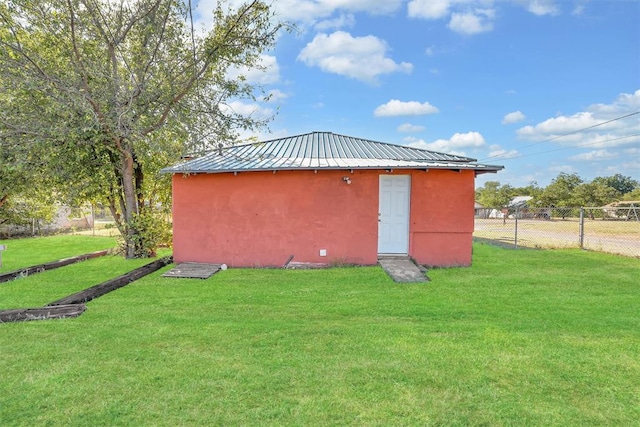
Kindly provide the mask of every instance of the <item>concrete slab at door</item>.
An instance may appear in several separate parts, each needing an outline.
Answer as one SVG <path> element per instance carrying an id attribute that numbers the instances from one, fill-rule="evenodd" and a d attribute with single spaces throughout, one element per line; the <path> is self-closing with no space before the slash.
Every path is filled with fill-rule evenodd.
<path id="1" fill-rule="evenodd" d="M 378 261 L 380 265 L 385 271 L 395 282 L 404 283 L 412 283 L 427 282 L 428 279 L 421 269 L 407 256 L 401 256 L 393 255 L 391 256 L 381 256 Z"/>
<path id="2" fill-rule="evenodd" d="M 410 192 L 411 183 L 410 175 L 380 175 L 379 188 L 379 205 L 378 250 L 378 254 L 408 254 L 409 234 Z"/>

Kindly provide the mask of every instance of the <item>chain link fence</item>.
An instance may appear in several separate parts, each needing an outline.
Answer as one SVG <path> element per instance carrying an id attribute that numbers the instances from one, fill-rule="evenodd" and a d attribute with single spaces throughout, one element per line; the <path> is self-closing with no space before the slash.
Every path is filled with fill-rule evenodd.
<path id="1" fill-rule="evenodd" d="M 474 238 L 512 247 L 547 248 L 579 248 L 640 258 L 640 207 L 633 207 L 523 208 L 494 209 L 488 208 L 476 209 L 475 218 Z"/>

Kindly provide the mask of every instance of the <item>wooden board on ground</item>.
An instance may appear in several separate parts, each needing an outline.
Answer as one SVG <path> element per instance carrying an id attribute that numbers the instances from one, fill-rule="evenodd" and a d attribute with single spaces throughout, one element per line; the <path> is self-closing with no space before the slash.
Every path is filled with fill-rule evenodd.
<path id="1" fill-rule="evenodd" d="M 173 262 L 172 257 L 171 256 L 159 259 L 115 278 L 107 281 L 66 297 L 50 303 L 46 306 L 52 306 L 72 304 L 85 303 L 129 284 L 147 275 L 156 271 Z"/>
<path id="2" fill-rule="evenodd" d="M 28 308 L 4 310 L 0 311 L 0 323 L 9 322 L 15 322 L 35 320 L 57 319 L 64 318 L 77 317 L 83 313 L 86 309 L 85 304 L 73 304 L 69 305 L 64 305 L 36 308 Z"/>
<path id="3" fill-rule="evenodd" d="M 320 269 L 329 268 L 329 264 L 323 263 L 301 262 L 290 261 L 283 267 L 286 269 Z"/>
<path id="4" fill-rule="evenodd" d="M 82 261 L 107 255 L 110 250 L 102 250 L 99 251 L 63 259 L 34 266 L 29 267 L 6 273 L 0 274 L 0 283 L 9 281 L 20 277 L 24 277 L 41 272 L 58 268 Z"/>
<path id="5" fill-rule="evenodd" d="M 163 277 L 184 278 L 192 278 L 207 279 L 222 269 L 222 264 L 211 264 L 190 262 L 188 263 L 182 263 L 162 275 Z"/>

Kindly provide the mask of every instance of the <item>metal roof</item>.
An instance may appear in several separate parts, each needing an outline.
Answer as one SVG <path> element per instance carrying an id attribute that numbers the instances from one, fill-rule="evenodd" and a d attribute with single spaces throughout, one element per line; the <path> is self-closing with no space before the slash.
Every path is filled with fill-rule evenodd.
<path id="1" fill-rule="evenodd" d="M 312 170 L 327 169 L 437 169 L 474 170 L 478 173 L 496 172 L 504 167 L 479 164 L 472 158 L 386 143 L 336 134 L 329 132 L 313 132 L 305 134 L 260 142 L 223 147 L 199 158 L 163 169 L 162 173 L 212 173 L 308 169 Z"/>
<path id="2" fill-rule="evenodd" d="M 531 196 L 517 196 L 513 198 L 512 198 L 510 202 L 508 203 L 508 207 L 524 207 L 528 204 L 526 203 L 534 197 Z"/>

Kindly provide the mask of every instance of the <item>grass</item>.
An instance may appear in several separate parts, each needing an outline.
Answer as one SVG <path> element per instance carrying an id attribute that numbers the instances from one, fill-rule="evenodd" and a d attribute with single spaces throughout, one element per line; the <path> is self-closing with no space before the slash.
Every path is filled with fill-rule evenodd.
<path id="1" fill-rule="evenodd" d="M 226 270 L 206 280 L 160 278 L 161 271 L 89 303 L 87 312 L 77 319 L 0 324 L 0 419 L 4 425 L 558 425 L 637 425 L 640 418 L 640 295 L 638 282 L 639 260 L 574 250 L 509 250 L 476 243 L 473 268 L 431 270 L 429 284 L 395 284 L 377 267 L 318 270 Z M 37 304 L 63 296 L 77 286 L 87 287 L 145 262 L 106 257 L 26 278 L 0 286 L 0 306 Z"/>
<path id="2" fill-rule="evenodd" d="M 2 264 L 0 273 L 4 273 L 26 267 L 105 249 L 110 249 L 116 247 L 116 240 L 112 237 L 83 237 L 68 235 L 58 235 L 45 238 L 28 238 L 22 239 L 0 240 L 0 244 L 6 245 L 7 249 L 2 252 Z"/>

